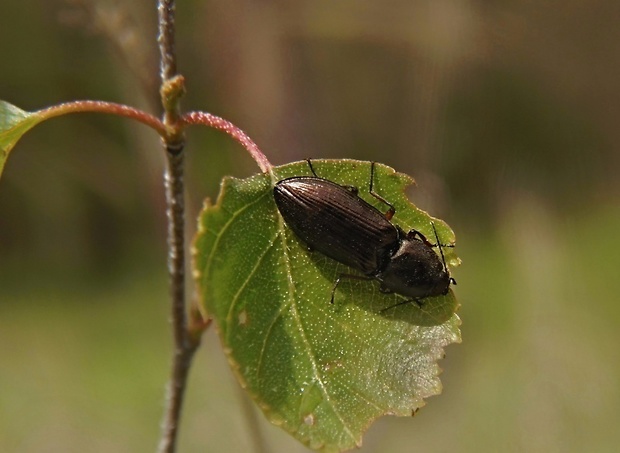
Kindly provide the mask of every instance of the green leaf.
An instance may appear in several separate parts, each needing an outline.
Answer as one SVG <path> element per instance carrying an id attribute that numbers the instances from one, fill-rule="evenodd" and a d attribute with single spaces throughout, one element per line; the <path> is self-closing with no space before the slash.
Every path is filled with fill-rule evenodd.
<path id="1" fill-rule="evenodd" d="M 44 119 L 39 112 L 31 113 L 24 111 L 13 105 L 4 101 L 0 100 L 0 177 L 9 153 L 23 134 Z"/>
<path id="2" fill-rule="evenodd" d="M 311 174 L 306 162 L 296 162 L 244 180 L 225 177 L 216 206 L 207 203 L 201 217 L 194 248 L 195 272 L 205 310 L 215 321 L 229 361 L 241 384 L 253 397 L 271 422 L 281 426 L 310 448 L 326 451 L 341 451 L 360 445 L 363 432 L 375 418 L 385 414 L 409 416 L 424 404 L 424 398 L 440 393 L 439 368 L 436 362 L 442 357 L 444 345 L 460 341 L 459 318 L 454 313 L 458 305 L 451 290 L 448 295 L 425 299 L 421 307 L 412 302 L 380 313 L 382 309 L 403 301 L 402 296 L 382 294 L 376 281 L 346 280 L 338 286 L 334 305 L 330 304 L 331 291 L 338 274 L 352 270 L 317 253 L 309 252 L 285 225 L 275 205 L 272 193 L 274 183 L 286 177 Z M 434 239 L 430 216 L 409 203 L 403 190 L 414 180 L 383 165 L 376 164 L 375 191 L 394 204 L 396 211 L 393 221 L 405 230 L 414 228 Z M 362 197 L 380 209 L 385 210 L 368 192 L 370 163 L 350 160 L 327 161 L 315 160 L 312 165 L 320 176 L 342 184 L 357 186 Z M 433 218 L 442 244 L 454 243 L 454 234 L 443 221 Z M 453 266 L 459 263 L 453 248 L 445 248 L 446 258 Z"/>

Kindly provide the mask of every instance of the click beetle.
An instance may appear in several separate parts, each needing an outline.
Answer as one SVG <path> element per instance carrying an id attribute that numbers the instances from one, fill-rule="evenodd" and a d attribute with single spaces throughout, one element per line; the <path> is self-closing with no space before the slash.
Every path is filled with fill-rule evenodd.
<path id="1" fill-rule="evenodd" d="M 332 181 L 318 177 L 309 158 L 307 161 L 313 176 L 297 176 L 284 179 L 276 183 L 273 194 L 277 207 L 286 224 L 309 248 L 358 271 L 364 275 L 341 274 L 335 282 L 331 297 L 332 304 L 336 288 L 342 279 L 347 278 L 380 281 L 382 292 L 392 292 L 407 297 L 405 301 L 384 309 L 415 301 L 419 304 L 423 298 L 448 294 L 451 283 L 457 284 L 450 276 L 434 225 L 431 221 L 441 258 L 434 251 L 433 246 L 421 232 L 413 229 L 406 233 L 390 221 L 396 212 L 393 205 L 373 191 L 373 183 L 375 162 L 371 163 L 369 193 L 389 207 L 385 214 L 358 196 L 357 188 L 338 184 Z"/>

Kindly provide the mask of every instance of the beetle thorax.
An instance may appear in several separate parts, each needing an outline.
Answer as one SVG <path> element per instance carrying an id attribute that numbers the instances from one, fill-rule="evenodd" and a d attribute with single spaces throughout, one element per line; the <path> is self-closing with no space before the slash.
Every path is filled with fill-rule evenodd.
<path id="1" fill-rule="evenodd" d="M 421 298 L 447 294 L 450 282 L 450 277 L 438 255 L 425 243 L 416 239 L 404 239 L 395 253 L 377 277 L 386 289 L 408 297 Z"/>

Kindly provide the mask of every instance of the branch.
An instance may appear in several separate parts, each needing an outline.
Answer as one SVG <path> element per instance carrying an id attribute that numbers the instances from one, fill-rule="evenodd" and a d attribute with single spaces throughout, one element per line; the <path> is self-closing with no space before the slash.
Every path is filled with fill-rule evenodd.
<path id="1" fill-rule="evenodd" d="M 184 185 L 183 172 L 185 139 L 183 133 L 183 127 L 178 120 L 180 116 L 180 99 L 184 93 L 184 81 L 181 75 L 177 75 L 175 48 L 175 0 L 158 0 L 160 65 L 161 85 L 160 92 L 164 111 L 163 122 L 167 129 L 168 134 L 162 138 L 166 153 L 167 161 L 165 179 L 168 226 L 168 241 L 169 255 L 168 260 L 171 302 L 171 319 L 173 331 L 174 347 L 171 375 L 167 386 L 164 416 L 160 441 L 158 448 L 158 453 L 171 453 L 175 452 L 183 400 L 192 359 L 200 341 L 200 334 L 207 325 L 192 322 L 192 333 L 188 328 L 185 298 L 185 282 Z"/>

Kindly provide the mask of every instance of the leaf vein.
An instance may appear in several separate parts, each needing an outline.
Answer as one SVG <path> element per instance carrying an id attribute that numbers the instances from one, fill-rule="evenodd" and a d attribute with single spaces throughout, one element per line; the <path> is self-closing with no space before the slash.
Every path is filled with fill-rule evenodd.
<path id="1" fill-rule="evenodd" d="M 355 442 L 358 442 L 342 415 L 337 409 L 327 389 L 327 387 L 317 365 L 317 359 L 311 344 L 306 334 L 304 325 L 302 321 L 296 306 L 294 294 L 296 293 L 296 287 L 292 279 L 291 260 L 288 251 L 282 220 L 280 217 L 279 221 L 282 241 L 289 284 L 289 293 L 291 312 L 296 323 L 302 340 L 306 347 L 306 350 L 309 357 L 315 379 L 321 390 L 327 403 L 331 406 L 333 412 L 340 421 L 348 436 Z"/>

